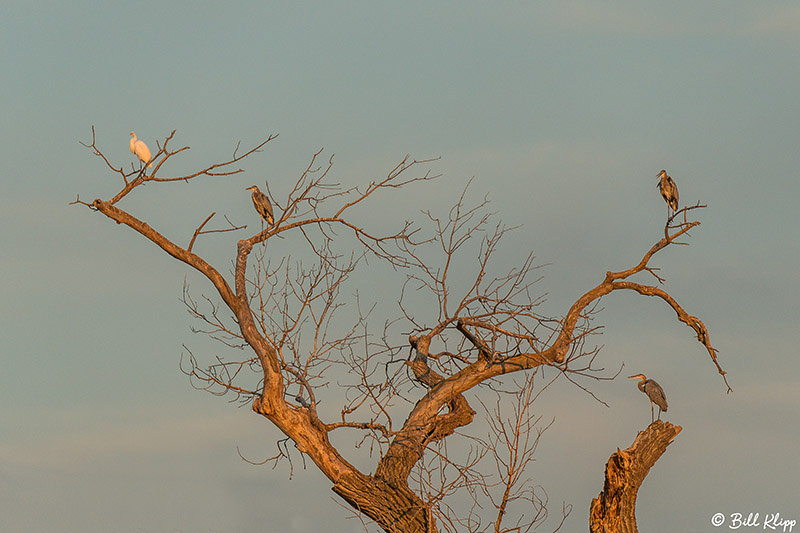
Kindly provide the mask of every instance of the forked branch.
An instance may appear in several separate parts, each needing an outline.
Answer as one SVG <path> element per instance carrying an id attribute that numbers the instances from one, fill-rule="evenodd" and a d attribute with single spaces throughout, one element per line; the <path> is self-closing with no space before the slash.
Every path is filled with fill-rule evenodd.
<path id="1" fill-rule="evenodd" d="M 228 221 L 229 228 L 206 229 L 216 210 L 196 227 L 185 249 L 116 204 L 144 183 L 191 182 L 200 177 L 230 176 L 244 171 L 238 164 L 261 150 L 275 135 L 242 152 L 238 143 L 230 158 L 195 171 L 162 177 L 166 162 L 189 148 L 169 149 L 174 131 L 157 148 L 152 171 L 118 168 L 98 147 L 93 126 L 90 150 L 123 179 L 121 189 L 110 200 L 76 201 L 139 233 L 171 256 L 197 270 L 213 285 L 224 305 L 211 304 L 211 312 L 204 315 L 191 299 L 187 301 L 193 316 L 207 322 L 209 334 L 231 350 L 247 347 L 253 353 L 240 357 L 216 356 L 212 365 L 202 370 L 190 351 L 186 371 L 196 387 L 252 401 L 252 409 L 273 423 L 329 478 L 336 493 L 387 531 L 431 533 L 437 530 L 433 506 L 458 486 L 469 487 L 471 460 L 460 465 L 462 478 L 425 493 L 412 490 L 408 479 L 428 451 L 443 450 L 446 438 L 472 423 L 475 413 L 464 393 L 481 385 L 499 391 L 499 376 L 550 365 L 565 373 L 588 373 L 599 349 L 585 348 L 586 339 L 598 330 L 592 323 L 601 297 L 621 289 L 659 298 L 671 306 L 681 321 L 693 329 L 725 380 L 703 321 L 687 313 L 666 290 L 629 279 L 640 271 L 652 274 L 660 285 L 664 280 L 650 264 L 655 254 L 684 238 L 701 223 L 686 216 L 704 205 L 686 206 L 668 219 L 664 234 L 631 269 L 606 273 L 603 281 L 576 300 L 563 317 L 547 316 L 538 311 L 544 297 L 533 292 L 541 278 L 530 254 L 515 267 L 496 275 L 501 240 L 514 229 L 492 221 L 485 198 L 470 205 L 466 187 L 454 207 L 441 216 L 425 210 L 422 226 L 407 220 L 387 232 L 361 216 L 381 192 L 426 183 L 438 177 L 429 170 L 416 174 L 416 169 L 434 161 L 405 158 L 385 176 L 360 187 L 344 187 L 330 179 L 333 159 L 321 162 L 319 150 L 283 198 L 266 188 L 276 208 L 274 224 L 236 242 L 232 283 L 193 249 L 200 234 L 236 232 L 246 226 Z M 520 407 L 513 425 L 495 425 L 498 446 L 508 445 L 509 457 L 494 456 L 503 470 L 503 493 L 491 502 L 495 510 L 494 529 L 499 532 L 510 507 L 518 500 L 536 504 L 538 496 L 525 489 L 521 473 L 536 443 L 527 405 Z M 406 276 L 400 299 L 400 320 L 386 319 L 382 338 L 378 340 L 367 324 L 373 306 L 362 311 L 359 295 L 349 321 L 343 321 L 350 284 L 369 261 Z M 361 473 L 329 440 L 329 433 L 339 428 L 359 432 L 381 452 L 373 475 Z M 331 367 L 342 368 L 343 405 L 340 420 L 325 420 L 317 409 L 331 393 Z M 293 254 L 311 254 L 312 262 L 281 254 L 274 237 L 292 237 Z M 409 400 L 413 407 L 400 418 L 397 410 Z M 397 337 L 394 327 L 405 328 Z"/>

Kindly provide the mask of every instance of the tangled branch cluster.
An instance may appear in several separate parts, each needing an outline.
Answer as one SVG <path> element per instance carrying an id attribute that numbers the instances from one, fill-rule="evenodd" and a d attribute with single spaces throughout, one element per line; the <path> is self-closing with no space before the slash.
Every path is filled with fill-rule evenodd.
<path id="1" fill-rule="evenodd" d="M 437 179 L 426 167 L 433 161 L 405 158 L 383 177 L 360 187 L 345 187 L 331 179 L 333 160 L 317 152 L 284 197 L 265 190 L 275 208 L 275 223 L 252 234 L 226 216 L 224 226 L 213 228 L 214 211 L 206 217 L 183 247 L 118 205 L 146 183 L 184 182 L 191 185 L 202 179 L 229 177 L 244 171 L 236 166 L 265 147 L 276 135 L 241 153 L 238 144 L 229 159 L 183 175 L 165 176 L 166 163 L 189 148 L 170 149 L 174 131 L 157 147 L 152 170 L 116 167 L 98 146 L 93 127 L 91 143 L 84 144 L 122 181 L 120 190 L 110 200 L 74 201 L 129 227 L 202 275 L 217 292 L 217 297 L 194 298 L 185 285 L 183 300 L 191 315 L 204 325 L 196 330 L 221 343 L 226 353 L 203 365 L 189 348 L 181 366 L 197 388 L 252 404 L 253 410 L 273 423 L 331 480 L 335 493 L 387 531 L 431 531 L 467 525 L 471 530 L 526 531 L 542 520 L 545 499 L 522 474 L 543 432 L 529 410 L 537 368 L 553 368 L 562 375 L 591 374 L 598 349 L 586 347 L 600 298 L 620 289 L 660 298 L 693 330 L 724 378 L 705 326 L 660 286 L 663 281 L 650 261 L 660 251 L 686 237 L 701 222 L 689 219 L 702 205 L 683 207 L 668 219 L 663 236 L 634 267 L 606 274 L 601 282 L 578 298 L 561 318 L 540 313 L 543 297 L 534 287 L 541 279 L 532 254 L 506 272 L 499 269 L 498 252 L 503 238 L 514 230 L 494 221 L 486 199 L 470 205 L 467 186 L 452 208 L 444 214 L 423 210 L 420 223 L 405 220 L 388 232 L 364 208 L 385 193 L 405 194 L 402 190 Z M 521 398 L 509 419 L 483 405 L 490 421 L 490 437 L 473 441 L 475 447 L 458 462 L 448 450 L 445 439 L 473 422 L 475 411 L 465 394 L 479 386 Z M 233 273 L 225 274 L 193 250 L 198 239 L 213 234 L 237 233 Z M 359 432 L 354 445 L 368 447 L 378 457 L 373 474 L 362 473 L 329 439 L 336 429 Z M 470 512 L 460 515 L 444 499 L 460 488 L 475 496 Z M 521 500 L 540 510 L 503 529 L 509 509 Z M 526 376 L 519 387 L 504 390 L 497 378 L 510 374 Z M 497 466 L 495 478 L 478 473 L 476 465 L 485 459 Z M 387 303 L 384 294 L 393 288 L 389 276 L 399 275 L 398 296 Z M 658 283 L 649 285 L 630 279 L 641 272 L 651 275 Z M 483 504 L 493 511 L 492 520 L 477 516 Z M 363 280 L 372 275 L 379 288 L 365 290 Z M 291 454 L 284 442 L 272 463 Z M 390 319 L 382 316 L 391 303 L 400 314 Z M 383 321 L 377 332 L 371 324 Z"/>

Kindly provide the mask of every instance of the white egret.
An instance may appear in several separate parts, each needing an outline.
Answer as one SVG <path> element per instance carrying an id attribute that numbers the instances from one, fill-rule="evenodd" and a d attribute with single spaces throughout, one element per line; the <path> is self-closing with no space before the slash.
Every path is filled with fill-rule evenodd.
<path id="1" fill-rule="evenodd" d="M 150 151 L 146 144 L 142 141 L 137 139 L 135 132 L 131 132 L 131 137 L 129 145 L 131 153 L 135 154 L 140 161 L 147 164 L 148 168 L 152 167 L 152 163 L 150 163 L 151 155 Z"/>

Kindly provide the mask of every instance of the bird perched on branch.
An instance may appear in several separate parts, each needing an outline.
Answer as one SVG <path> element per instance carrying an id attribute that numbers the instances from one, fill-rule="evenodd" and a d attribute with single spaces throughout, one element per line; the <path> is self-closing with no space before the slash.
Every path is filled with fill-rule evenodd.
<path id="1" fill-rule="evenodd" d="M 135 154 L 142 163 L 146 163 L 148 168 L 152 167 L 152 163 L 150 163 L 151 155 L 150 151 L 146 144 L 142 141 L 137 139 L 135 132 L 131 132 L 131 137 L 129 145 L 131 153 Z"/>
<path id="2" fill-rule="evenodd" d="M 254 185 L 246 189 L 252 191 L 252 200 L 256 210 L 262 218 L 270 226 L 274 224 L 273 212 L 271 204 L 267 196 L 259 190 L 257 186 Z"/>
<path id="3" fill-rule="evenodd" d="M 676 185 L 672 179 L 667 173 L 666 170 L 661 170 L 657 177 L 660 179 L 657 185 L 662 196 L 668 205 L 673 211 L 677 211 L 678 207 L 678 191 Z"/>
<path id="4" fill-rule="evenodd" d="M 655 403 L 659 408 L 658 420 L 660 420 L 661 411 L 666 412 L 668 407 L 664 391 L 658 383 L 652 379 L 647 379 L 645 375 L 641 374 L 630 376 L 628 379 L 639 379 L 641 380 L 637 385 L 640 391 L 644 392 L 649 397 L 651 408 L 651 421 L 654 420 L 653 404 Z"/>

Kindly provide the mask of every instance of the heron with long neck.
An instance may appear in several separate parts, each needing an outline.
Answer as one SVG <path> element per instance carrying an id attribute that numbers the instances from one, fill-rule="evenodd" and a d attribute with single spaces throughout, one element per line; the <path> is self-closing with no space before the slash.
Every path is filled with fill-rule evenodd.
<path id="1" fill-rule="evenodd" d="M 266 221 L 268 225 L 272 226 L 274 222 L 272 206 L 267 196 L 259 190 L 257 186 L 254 185 L 246 189 L 252 191 L 252 200 L 255 208 L 264 221 Z"/>
<path id="2" fill-rule="evenodd" d="M 655 418 L 653 404 L 655 403 L 659 408 L 658 419 L 660 420 L 661 411 L 666 412 L 668 407 L 666 397 L 663 389 L 655 380 L 646 378 L 646 376 L 642 374 L 636 374 L 638 375 L 629 376 L 628 379 L 640 379 L 640 381 L 637 385 L 640 391 L 641 391 L 647 395 L 650 401 L 651 409 L 651 423 Z"/>
<path id="3" fill-rule="evenodd" d="M 661 194 L 668 206 L 673 211 L 677 211 L 678 207 L 678 192 L 676 184 L 671 177 L 667 174 L 666 170 L 661 170 L 657 176 L 659 179 L 657 186 L 659 189 Z"/>

